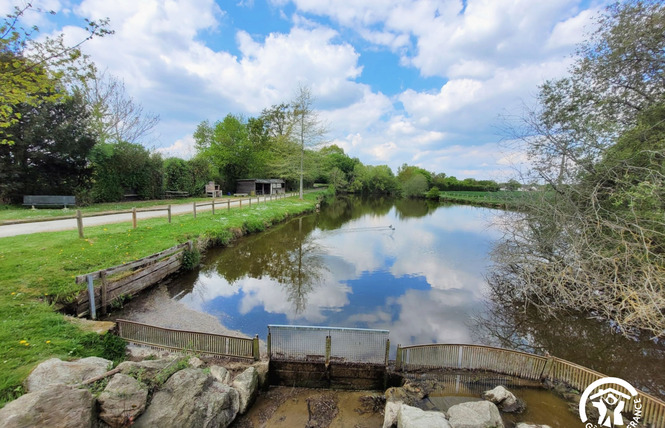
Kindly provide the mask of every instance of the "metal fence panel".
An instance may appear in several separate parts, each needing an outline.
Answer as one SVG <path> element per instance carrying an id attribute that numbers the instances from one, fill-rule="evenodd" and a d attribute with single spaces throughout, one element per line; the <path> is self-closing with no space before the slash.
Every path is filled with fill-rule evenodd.
<path id="1" fill-rule="evenodd" d="M 380 364 L 386 364 L 386 351 L 389 343 L 388 338 L 389 332 L 385 330 L 357 329 L 329 327 L 268 325 L 270 349 L 270 358 L 278 360 L 291 361 L 311 361 Z"/>

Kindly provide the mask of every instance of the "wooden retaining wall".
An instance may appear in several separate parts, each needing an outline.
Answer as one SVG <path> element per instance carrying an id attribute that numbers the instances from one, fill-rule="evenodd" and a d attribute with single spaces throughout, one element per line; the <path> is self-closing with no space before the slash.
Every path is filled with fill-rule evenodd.
<path id="1" fill-rule="evenodd" d="M 175 246 L 163 251 L 127 264 L 120 265 L 82 275 L 76 277 L 76 284 L 86 283 L 89 276 L 94 282 L 94 294 L 95 310 L 100 309 L 104 314 L 107 307 L 115 300 L 124 296 L 132 296 L 172 274 L 179 270 L 182 264 L 182 252 L 186 249 L 192 249 L 192 242 L 187 242 Z M 79 293 L 76 302 L 76 316 L 86 316 L 91 314 L 90 307 L 90 294 L 87 289 Z"/>
<path id="2" fill-rule="evenodd" d="M 166 328 L 120 319 L 116 321 L 118 328 L 118 335 L 129 342 L 172 351 L 188 351 L 214 357 L 232 357 L 259 360 L 259 342 L 258 335 L 252 339 L 208 333 Z"/>
<path id="3" fill-rule="evenodd" d="M 480 370 L 515 376 L 535 380 L 547 380 L 563 383 L 582 392 L 594 381 L 608 376 L 562 359 L 554 357 L 547 357 L 516 351 L 478 345 L 437 344 L 403 347 L 398 345 L 395 365 L 397 370 L 437 369 Z M 631 399 L 630 406 L 639 398 L 642 405 L 642 417 L 640 425 L 655 428 L 665 428 L 665 402 L 641 391 L 637 391 L 637 396 Z M 606 384 L 602 386 L 613 388 L 623 393 L 631 395 L 623 386 L 615 384 Z"/>

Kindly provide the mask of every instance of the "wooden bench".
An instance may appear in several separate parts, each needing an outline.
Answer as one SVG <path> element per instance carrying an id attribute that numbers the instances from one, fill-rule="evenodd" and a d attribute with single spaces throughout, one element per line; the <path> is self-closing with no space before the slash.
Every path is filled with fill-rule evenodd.
<path id="1" fill-rule="evenodd" d="M 221 194 L 220 185 L 217 185 L 213 182 L 209 182 L 209 183 L 205 185 L 205 192 L 207 196 L 210 196 L 214 198 L 217 197 L 221 196 Z"/>
<path id="2" fill-rule="evenodd" d="M 165 193 L 166 198 L 179 198 L 188 197 L 189 195 L 189 193 L 185 191 L 170 191 L 166 190 Z"/>
<path id="3" fill-rule="evenodd" d="M 67 207 L 76 205 L 76 201 L 75 196 L 53 195 L 24 195 L 23 200 L 23 205 L 35 207 L 40 206 L 46 207 L 61 206 Z"/>
<path id="4" fill-rule="evenodd" d="M 244 197 L 248 196 L 248 193 L 234 193 L 233 196 L 236 197 Z"/>

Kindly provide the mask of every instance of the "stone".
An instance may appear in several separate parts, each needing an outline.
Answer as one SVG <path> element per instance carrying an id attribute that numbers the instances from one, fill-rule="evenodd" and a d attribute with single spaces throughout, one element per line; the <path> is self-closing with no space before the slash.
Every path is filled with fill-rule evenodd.
<path id="1" fill-rule="evenodd" d="M 522 423 L 518 423 L 515 428 L 551 428 L 550 426 L 546 425 L 536 424 L 521 422 Z"/>
<path id="2" fill-rule="evenodd" d="M 389 428 L 397 426 L 397 421 L 400 409 L 403 403 L 399 401 L 387 401 L 384 410 L 384 419 L 383 428 Z"/>
<path id="3" fill-rule="evenodd" d="M 455 405 L 450 408 L 447 413 L 449 423 L 452 428 L 503 428 L 504 426 L 498 408 L 494 403 L 487 401 L 480 401 L 476 402 L 468 402 Z"/>
<path id="4" fill-rule="evenodd" d="M 397 425 L 398 428 L 450 428 L 451 426 L 443 413 L 436 411 L 425 411 L 418 408 L 402 404 L 399 411 Z"/>
<path id="5" fill-rule="evenodd" d="M 228 427 L 237 415 L 239 407 L 239 396 L 236 390 L 215 380 L 212 376 L 199 369 L 187 368 L 174 373 L 160 390 L 154 393 L 150 404 L 142 415 L 138 418 L 133 426 L 137 428 L 147 428 L 151 427 L 170 428 L 192 427 L 209 428 L 216 427 L 224 428 Z"/>
<path id="6" fill-rule="evenodd" d="M 45 389 L 56 384 L 72 385 L 79 384 L 86 380 L 106 373 L 112 365 L 112 361 L 97 357 L 89 357 L 70 362 L 64 361 L 57 358 L 53 358 L 43 362 L 36 367 L 28 377 L 25 382 L 27 392 L 33 392 Z"/>
<path id="7" fill-rule="evenodd" d="M 238 391 L 240 400 L 240 406 L 239 413 L 244 414 L 252 403 L 255 398 L 258 391 L 258 375 L 257 370 L 253 367 L 249 367 L 233 380 L 232 387 Z"/>
<path id="8" fill-rule="evenodd" d="M 61 384 L 57 384 L 24 395 L 6 405 L 0 411 L 0 428 L 38 427 L 61 428 L 91 428 L 94 420 L 94 408 L 95 402 L 94 398 L 88 389 L 75 388 Z"/>
<path id="9" fill-rule="evenodd" d="M 388 388 L 384 394 L 386 398 L 386 402 L 402 402 L 410 406 L 414 406 L 421 401 L 424 397 L 424 393 L 420 389 L 413 386 L 409 384 L 406 384 L 402 387 L 394 387 Z"/>
<path id="10" fill-rule="evenodd" d="M 129 375 L 141 381 L 146 382 L 154 381 L 157 375 L 168 367 L 178 364 L 179 358 L 167 358 L 163 359 L 149 360 L 138 361 L 140 362 L 127 361 L 120 363 L 117 368 L 124 374 Z"/>
<path id="11" fill-rule="evenodd" d="M 189 358 L 188 362 L 188 366 L 194 368 L 199 368 L 203 367 L 205 363 L 197 357 L 193 356 Z"/>
<path id="12" fill-rule="evenodd" d="M 504 387 L 500 385 L 493 389 L 483 392 L 482 397 L 487 400 L 488 400 L 497 405 L 500 410 L 507 413 L 518 413 L 524 411 L 526 407 L 525 403 Z"/>
<path id="13" fill-rule="evenodd" d="M 257 371 L 258 375 L 259 384 L 259 388 L 263 388 L 267 387 L 268 379 L 269 364 L 268 361 L 264 361 L 253 364 Z"/>
<path id="14" fill-rule="evenodd" d="M 114 428 L 129 426 L 140 415 L 144 412 L 146 405 L 148 395 L 148 391 L 134 378 L 124 374 L 118 373 L 112 377 L 104 390 L 97 399 L 100 409 L 99 417 L 110 426 Z"/>
<path id="15" fill-rule="evenodd" d="M 226 385 L 231 385 L 232 379 L 231 374 L 225 367 L 219 366 L 214 365 L 210 367 L 210 374 L 219 382 Z"/>

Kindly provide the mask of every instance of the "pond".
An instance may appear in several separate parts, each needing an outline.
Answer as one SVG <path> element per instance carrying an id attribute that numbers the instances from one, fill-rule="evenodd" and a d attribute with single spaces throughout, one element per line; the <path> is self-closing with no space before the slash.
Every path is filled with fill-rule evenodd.
<path id="1" fill-rule="evenodd" d="M 191 309 L 211 314 L 229 329 L 265 338 L 268 324 L 310 325 L 385 329 L 390 330 L 391 344 L 469 343 L 499 346 L 542 354 L 546 352 L 609 375 L 623 378 L 639 388 L 658 396 L 665 397 L 665 346 L 647 337 L 626 338 L 615 331 L 611 325 L 578 313 L 563 314 L 556 317 L 544 317 L 536 311 L 502 302 L 492 294 L 485 276 L 491 271 L 490 253 L 493 243 L 501 238 L 501 211 L 469 206 L 442 204 L 421 200 L 343 197 L 324 206 L 320 212 L 294 219 L 259 234 L 240 239 L 232 247 L 209 250 L 198 272 L 180 277 L 169 285 L 169 294 Z"/>

